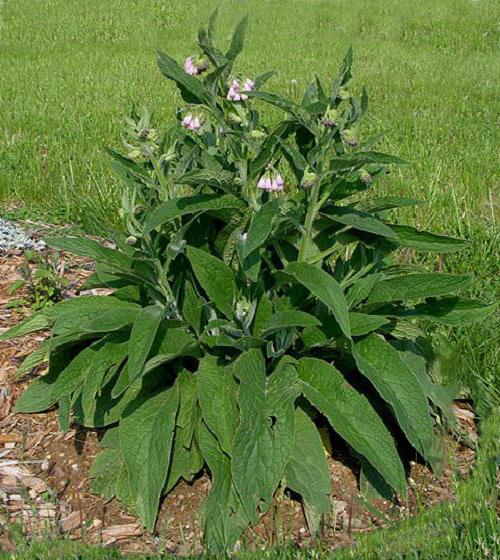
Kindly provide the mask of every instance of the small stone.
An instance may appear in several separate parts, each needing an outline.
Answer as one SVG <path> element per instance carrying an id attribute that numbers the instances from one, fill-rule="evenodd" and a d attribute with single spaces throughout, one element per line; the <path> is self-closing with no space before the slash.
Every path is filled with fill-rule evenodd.
<path id="1" fill-rule="evenodd" d="M 44 472 L 47 472 L 49 469 L 50 468 L 50 464 L 48 460 L 46 459 L 42 462 L 41 466 L 41 470 Z"/>
<path id="2" fill-rule="evenodd" d="M 5 449 L 12 449 L 16 447 L 16 443 L 12 442 L 8 442 L 4 444 Z"/>
<path id="3" fill-rule="evenodd" d="M 304 527 L 300 527 L 299 532 L 299 534 L 304 535 L 306 533 L 306 529 Z"/>

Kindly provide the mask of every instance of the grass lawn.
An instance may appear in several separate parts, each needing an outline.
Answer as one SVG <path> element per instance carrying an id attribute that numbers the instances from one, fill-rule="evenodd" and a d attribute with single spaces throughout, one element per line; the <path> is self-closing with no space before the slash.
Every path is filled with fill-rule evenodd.
<path id="1" fill-rule="evenodd" d="M 367 86 L 371 105 L 364 131 L 386 130 L 382 148 L 413 163 L 395 172 L 385 183 L 384 192 L 423 198 L 429 203 L 408 211 L 409 224 L 471 239 L 473 245 L 464 253 L 428 260 L 429 268 L 474 274 L 471 295 L 490 302 L 498 299 L 500 270 L 499 220 L 500 70 L 500 3 L 496 0 L 295 0 L 242 0 L 238 2 L 220 1 L 219 33 L 224 39 L 241 14 L 248 12 L 251 18 L 247 42 L 238 70 L 249 76 L 272 67 L 280 72 L 269 82 L 268 89 L 298 95 L 316 73 L 324 80 L 335 75 L 346 48 L 352 44 L 355 54 L 355 84 Z M 115 226 L 119 185 L 112 175 L 104 146 L 119 146 L 122 117 L 134 106 L 148 105 L 159 126 L 173 119 L 174 109 L 181 100 L 156 68 L 155 49 L 159 47 L 181 60 L 196 48 L 192 39 L 215 3 L 211 0 L 0 0 L 1 51 L 0 64 L 0 215 L 79 223 L 89 232 Z M 404 558 L 403 552 L 387 556 L 389 543 L 426 542 L 429 526 L 444 526 L 441 552 L 465 545 L 459 527 L 470 527 L 470 539 L 488 539 L 496 516 L 483 517 L 484 474 L 492 465 L 461 491 L 459 504 L 424 514 L 408 526 L 360 540 L 360 549 L 341 558 Z M 435 334 L 455 346 L 454 357 L 447 356 L 444 346 L 441 372 L 445 380 L 467 387 L 484 417 L 500 403 L 499 322 L 496 318 L 450 334 L 442 328 Z M 68 545 L 68 558 L 115 558 L 103 552 L 79 552 Z M 54 557 L 42 544 L 38 558 Z M 411 558 L 439 558 L 437 551 L 434 556 L 407 556 Z M 495 430 L 491 419 L 487 430 Z"/>

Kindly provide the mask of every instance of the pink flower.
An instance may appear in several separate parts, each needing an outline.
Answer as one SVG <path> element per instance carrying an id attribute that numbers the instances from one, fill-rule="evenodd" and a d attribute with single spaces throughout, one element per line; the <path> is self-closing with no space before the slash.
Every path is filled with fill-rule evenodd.
<path id="1" fill-rule="evenodd" d="M 202 124 L 198 116 L 195 116 L 191 124 L 191 125 L 190 129 L 196 132 L 200 130 L 202 126 Z"/>
<path id="2" fill-rule="evenodd" d="M 239 82 L 237 80 L 233 80 L 230 87 L 227 95 L 227 99 L 233 101 L 240 101 L 242 98 L 241 93 L 240 95 L 241 90 Z"/>
<path id="3" fill-rule="evenodd" d="M 182 126 L 187 129 L 191 129 L 193 118 L 192 114 L 188 113 L 182 120 Z"/>
<path id="4" fill-rule="evenodd" d="M 194 75 L 198 74 L 198 70 L 195 64 L 194 60 L 194 56 L 190 56 L 185 59 L 184 64 L 184 69 L 186 73 L 190 75 Z"/>
<path id="5" fill-rule="evenodd" d="M 275 177 L 273 181 L 272 180 L 271 190 L 275 192 L 280 191 L 282 191 L 284 186 L 284 181 L 282 176 L 278 173 Z"/>
<path id="6" fill-rule="evenodd" d="M 243 91 L 253 91 L 254 87 L 254 82 L 250 79 L 246 79 L 243 84 Z M 244 94 L 241 94 L 241 100 L 247 100 L 248 98 L 248 96 Z"/>
<path id="7" fill-rule="evenodd" d="M 272 189 L 272 182 L 270 176 L 266 174 L 262 176 L 261 177 L 258 182 L 257 187 L 262 190 L 270 192 Z"/>

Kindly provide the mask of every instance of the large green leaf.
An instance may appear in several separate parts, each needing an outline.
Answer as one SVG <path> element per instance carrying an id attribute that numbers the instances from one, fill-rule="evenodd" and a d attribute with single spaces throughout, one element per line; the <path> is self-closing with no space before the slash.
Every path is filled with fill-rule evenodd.
<path id="1" fill-rule="evenodd" d="M 131 495 L 144 526 L 151 532 L 154 528 L 161 492 L 166 480 L 170 459 L 176 417 L 179 404 L 179 391 L 177 383 L 172 388 L 164 390 L 153 396 L 146 396 L 138 401 L 133 401 L 125 410 L 120 425 L 120 445 L 128 473 Z"/>
<path id="2" fill-rule="evenodd" d="M 399 165 L 408 163 L 404 160 L 395 156 L 377 152 L 365 151 L 359 151 L 354 153 L 346 153 L 337 157 L 331 162 L 330 167 L 333 170 L 338 171 L 352 167 L 361 167 L 370 164 L 397 164 Z"/>
<path id="3" fill-rule="evenodd" d="M 294 445 L 290 460 L 284 474 L 286 486 L 301 496 L 305 505 L 305 512 L 314 511 L 315 515 L 309 516 L 308 521 L 309 528 L 312 534 L 316 533 L 318 529 L 314 522 L 320 516 L 328 512 L 330 508 L 329 495 L 331 491 L 330 475 L 325 450 L 317 428 L 306 412 L 298 407 L 295 411 L 294 432 Z"/>
<path id="4" fill-rule="evenodd" d="M 223 451 L 229 455 L 232 454 L 233 441 L 238 419 L 238 414 L 236 397 L 238 386 L 230 368 L 218 363 L 218 358 L 211 356 L 207 356 L 200 361 L 198 371 L 198 397 L 204 422 L 216 436 Z"/>
<path id="5" fill-rule="evenodd" d="M 148 372 L 167 362 L 181 356 L 192 356 L 197 354 L 197 348 L 198 344 L 194 336 L 184 327 L 174 327 L 168 324 L 167 321 L 163 321 L 158 331 L 155 341 L 150 353 L 151 357 L 145 362 L 143 374 Z"/>
<path id="6" fill-rule="evenodd" d="M 392 196 L 386 196 L 371 199 L 367 201 L 364 206 L 367 211 L 374 213 L 380 212 L 397 208 L 418 205 L 423 204 L 423 201 L 417 199 L 404 197 Z"/>
<path id="7" fill-rule="evenodd" d="M 144 227 L 144 233 L 146 234 L 150 232 L 159 225 L 171 222 L 175 219 L 184 215 L 211 210 L 216 210 L 232 208 L 239 209 L 244 208 L 244 203 L 239 199 L 232 195 L 227 194 L 223 195 L 219 194 L 201 194 L 201 195 L 172 199 L 159 206 L 147 218 Z"/>
<path id="8" fill-rule="evenodd" d="M 248 231 L 243 250 L 243 258 L 247 258 L 251 253 L 260 247 L 266 240 L 271 232 L 273 219 L 277 214 L 279 210 L 279 205 L 277 200 L 273 199 L 262 206 L 255 214 L 252 219 L 250 227 Z"/>
<path id="9" fill-rule="evenodd" d="M 96 241 L 81 237 L 67 237 L 53 238 L 49 237 L 44 239 L 49 246 L 81 256 L 88 257 L 96 261 L 104 264 L 110 267 L 115 267 L 121 270 L 129 270 L 132 265 L 132 259 L 127 255 L 117 250 L 106 247 Z"/>
<path id="10" fill-rule="evenodd" d="M 387 316 L 401 318 L 412 318 L 434 322 L 451 326 L 459 326 L 487 319 L 498 307 L 496 304 L 486 305 L 473 300 L 456 297 L 446 297 L 444 298 L 430 298 L 423 303 L 416 305 L 413 309 L 409 309 L 398 307 L 390 307 L 377 310 L 377 313 L 382 312 Z"/>
<path id="11" fill-rule="evenodd" d="M 293 327 L 310 327 L 320 325 L 321 323 L 317 318 L 310 314 L 305 312 L 293 310 L 284 310 L 276 313 L 271 316 L 263 328 L 264 332 L 267 333 L 282 329 Z"/>
<path id="12" fill-rule="evenodd" d="M 103 313 L 80 325 L 80 330 L 92 333 L 102 333 L 109 332 L 121 329 L 132 324 L 140 311 L 140 307 L 118 306 Z"/>
<path id="13" fill-rule="evenodd" d="M 373 334 L 358 342 L 353 345 L 353 354 L 360 372 L 367 377 L 382 397 L 389 405 L 393 411 L 398 423 L 408 440 L 423 457 L 430 461 L 434 442 L 434 432 L 430 406 L 426 396 L 413 372 L 401 358 L 398 351 L 379 336 Z"/>
<path id="14" fill-rule="evenodd" d="M 82 396 L 82 408 L 84 416 L 93 417 L 95 413 L 97 401 L 96 396 L 100 390 L 106 377 L 116 371 L 127 355 L 128 351 L 128 340 L 123 340 L 123 337 L 111 335 L 102 340 L 102 343 L 90 347 L 90 354 L 87 371 L 83 387 Z"/>
<path id="15" fill-rule="evenodd" d="M 48 310 L 41 310 L 31 315 L 16 325 L 7 330 L 0 335 L 0 341 L 3 341 L 24 336 L 33 332 L 47 329 L 52 325 L 53 321 L 51 318 L 51 314 L 46 311 Z"/>
<path id="16" fill-rule="evenodd" d="M 210 471 L 212 482 L 209 495 L 205 503 L 204 511 L 205 525 L 205 541 L 210 551 L 217 554 L 224 554 L 232 548 L 249 521 L 233 483 L 231 475 L 231 466 L 230 459 L 221 449 L 216 438 L 203 422 L 199 422 L 196 434 L 196 438 L 203 457 L 207 464 Z"/>
<path id="17" fill-rule="evenodd" d="M 157 332 L 161 322 L 164 317 L 164 310 L 157 306 L 149 306 L 142 309 L 136 318 L 133 324 L 128 345 L 128 350 L 129 358 L 121 373 L 118 381 L 113 391 L 113 396 L 118 396 L 138 378 L 143 374 L 145 364 L 156 337 Z"/>
<path id="18" fill-rule="evenodd" d="M 445 273 L 414 273 L 401 276 L 386 278 L 377 283 L 371 292 L 368 298 L 368 303 L 388 302 L 445 295 L 456 292 L 463 289 L 469 285 L 471 280 L 470 276 L 466 275 L 457 275 Z"/>
<path id="19" fill-rule="evenodd" d="M 465 248 L 471 244 L 468 241 L 451 237 L 444 236 L 425 231 L 420 231 L 412 227 L 408 226 L 391 224 L 390 226 L 397 235 L 397 241 L 398 245 L 410 248 L 416 251 L 447 253 L 454 252 Z"/>
<path id="20" fill-rule="evenodd" d="M 202 250 L 189 246 L 186 252 L 188 258 L 192 266 L 196 277 L 201 286 L 208 296 L 221 311 L 225 314 L 227 318 L 231 318 L 233 313 L 233 304 L 235 296 L 235 280 L 234 275 L 231 269 L 219 259 Z"/>
<path id="21" fill-rule="evenodd" d="M 163 51 L 158 51 L 157 56 L 158 67 L 163 74 L 168 78 L 176 82 L 185 100 L 189 102 L 211 104 L 211 95 L 200 80 L 195 77 L 188 74 L 179 65 L 175 60 Z"/>
<path id="22" fill-rule="evenodd" d="M 360 454 L 365 457 L 395 490 L 405 495 L 406 491 L 404 470 L 397 452 L 394 441 L 391 435 L 377 413 L 367 399 L 348 384 L 343 376 L 336 368 L 322 360 L 314 358 L 302 358 L 299 362 L 299 375 L 303 384 L 303 392 L 305 396 L 321 413 L 325 415 L 336 432 L 342 437 Z"/>
<path id="23" fill-rule="evenodd" d="M 351 330 L 351 334 L 354 336 L 362 336 L 377 330 L 382 326 L 390 322 L 386 317 L 379 315 L 372 315 L 361 313 L 351 312 L 349 315 Z"/>
<path id="24" fill-rule="evenodd" d="M 351 335 L 349 322 L 348 305 L 341 287 L 333 277 L 323 270 L 304 262 L 295 262 L 288 265 L 284 272 L 290 275 L 298 282 L 304 286 L 325 305 L 332 312 L 342 331 L 349 339 Z"/>
<path id="25" fill-rule="evenodd" d="M 198 419 L 197 393 L 198 391 L 198 376 L 183 369 L 178 376 L 177 381 L 179 388 L 179 396 L 180 398 L 171 460 L 167 479 L 164 491 L 165 495 L 171 490 L 180 478 L 189 481 L 203 467 L 203 461 L 197 445 L 193 438 Z"/>
<path id="26" fill-rule="evenodd" d="M 266 377 L 265 364 L 260 350 L 252 349 L 241 355 L 234 365 L 234 371 L 240 382 L 239 397 L 240 421 L 234 440 L 232 460 L 232 474 L 234 483 L 249 518 L 255 522 L 257 518 L 257 506 L 264 513 L 269 507 L 274 493 L 281 479 L 293 449 L 294 417 L 294 402 L 301 391 L 293 359 L 283 358 L 270 376 Z"/>
<path id="27" fill-rule="evenodd" d="M 391 227 L 368 213 L 363 212 L 351 207 L 334 206 L 323 210 L 323 214 L 332 220 L 339 223 L 350 226 L 356 229 L 385 237 L 390 239 L 397 240 L 398 236 Z"/>

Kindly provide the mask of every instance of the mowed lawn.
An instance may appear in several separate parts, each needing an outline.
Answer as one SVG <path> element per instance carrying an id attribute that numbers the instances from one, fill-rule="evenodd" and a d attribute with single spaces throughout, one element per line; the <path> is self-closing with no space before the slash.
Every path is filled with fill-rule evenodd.
<path id="1" fill-rule="evenodd" d="M 491 302 L 498 300 L 500 269 L 499 219 L 500 153 L 500 2 L 496 0 L 220 0 L 219 36 L 225 41 L 236 21 L 246 13 L 250 15 L 247 45 L 237 69 L 247 77 L 272 68 L 279 71 L 266 88 L 298 96 L 316 74 L 323 80 L 333 79 L 349 44 L 355 49 L 354 88 L 367 87 L 371 104 L 362 135 L 382 130 L 387 134 L 380 147 L 411 162 L 411 166 L 395 170 L 380 188 L 386 193 L 420 197 L 428 203 L 400 215 L 420 227 L 471 239 L 471 247 L 461 254 L 429 258 L 425 264 L 431 269 L 473 273 L 474 280 L 470 295 Z M 134 107 L 148 106 L 159 129 L 171 120 L 181 100 L 156 68 L 155 52 L 159 47 L 180 60 L 196 49 L 195 34 L 216 2 L 205 0 L 0 0 L 0 215 L 79 223 L 86 231 L 101 232 L 116 226 L 120 187 L 111 173 L 105 146 L 119 147 L 123 117 Z M 436 339 L 443 342 L 435 373 L 447 381 L 467 387 L 482 417 L 500 402 L 499 318 L 456 331 L 435 330 Z M 401 533 L 401 542 L 409 543 L 416 533 L 423 544 L 430 524 L 451 516 L 446 509 L 429 514 Z M 484 507 L 481 499 L 464 489 L 465 511 Z M 366 558 L 379 558 L 367 548 Z M 490 526 L 478 517 L 482 530 Z M 457 532 L 455 545 L 459 547 L 461 538 Z M 475 533 L 470 533 L 471 544 L 476 542 Z M 445 347 L 451 341 L 454 353 Z M 481 470 L 475 480 L 484 479 Z M 387 538 L 384 532 L 374 540 Z M 355 558 L 356 551 L 345 554 Z"/>

